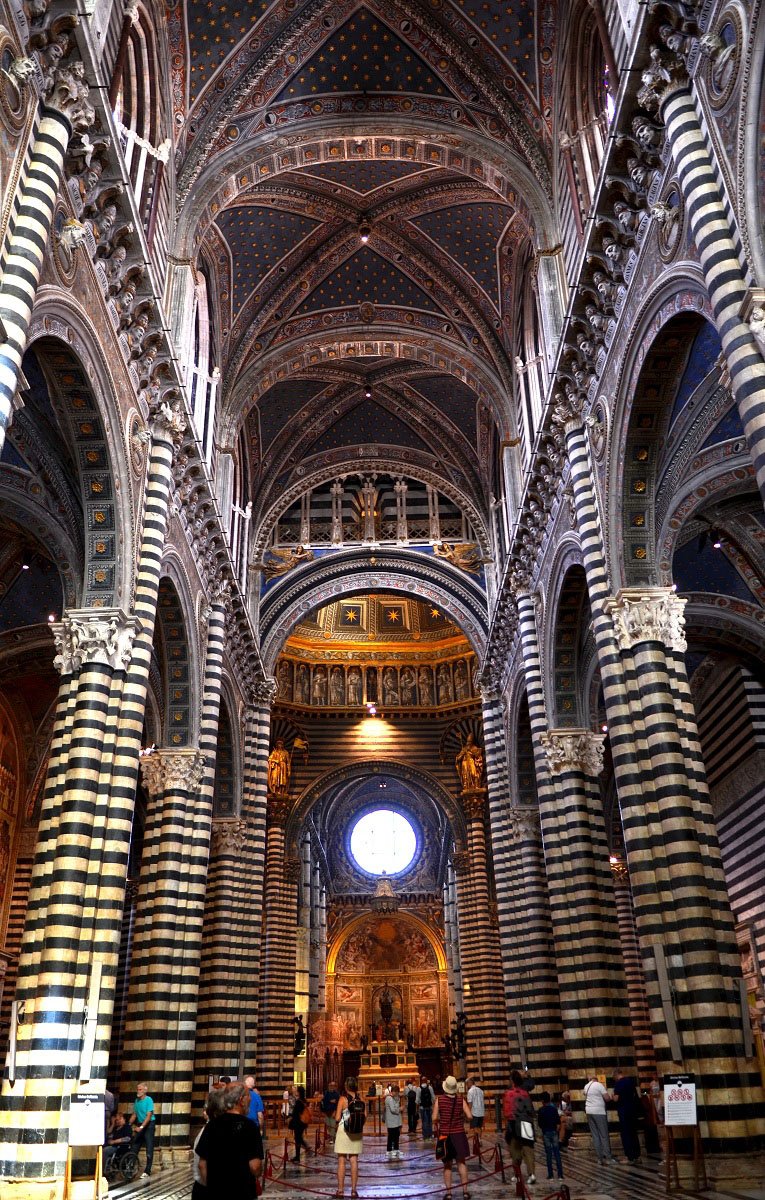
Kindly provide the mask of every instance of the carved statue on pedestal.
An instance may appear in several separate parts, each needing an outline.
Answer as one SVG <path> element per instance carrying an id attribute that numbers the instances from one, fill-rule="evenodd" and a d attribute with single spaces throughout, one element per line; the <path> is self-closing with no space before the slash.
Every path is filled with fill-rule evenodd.
<path id="1" fill-rule="evenodd" d="M 472 733 L 468 733 L 466 741 L 456 756 L 455 763 L 456 769 L 461 781 L 463 793 L 478 791 L 484 787 L 484 759 L 482 751 L 476 744 Z"/>
<path id="2" fill-rule="evenodd" d="M 275 746 L 268 758 L 268 790 L 271 794 L 284 796 L 288 795 L 291 770 L 291 754 L 286 750 L 283 738 L 278 738 Z"/>

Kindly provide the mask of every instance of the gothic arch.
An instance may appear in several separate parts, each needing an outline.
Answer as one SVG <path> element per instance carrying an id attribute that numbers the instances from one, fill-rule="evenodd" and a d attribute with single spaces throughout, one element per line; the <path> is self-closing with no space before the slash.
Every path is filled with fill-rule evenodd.
<path id="1" fill-rule="evenodd" d="M 437 937 L 431 927 L 415 915 L 411 913 L 398 911 L 396 915 L 396 921 L 409 926 L 421 934 L 431 947 L 435 954 L 438 971 L 447 971 L 447 963 L 443 945 Z M 326 970 L 328 975 L 334 974 L 336 965 L 340 952 L 347 941 L 360 926 L 374 917 L 374 913 L 366 912 L 345 925 L 332 943 L 328 953 Z"/>
<path id="2" fill-rule="evenodd" d="M 165 658 L 161 660 L 163 697 L 163 744 L 169 747 L 191 746 L 197 734 L 200 687 L 200 667 L 195 624 L 193 620 L 194 607 L 186 579 L 174 553 L 170 552 L 164 557 L 159 587 L 155 641 L 155 648 L 162 649 Z"/>
<path id="3" fill-rule="evenodd" d="M 449 793 L 443 785 L 427 772 L 395 760 L 377 759 L 373 761 L 366 760 L 354 761 L 332 769 L 310 783 L 296 800 L 288 821 L 285 835 L 287 844 L 297 844 L 301 826 L 313 808 L 330 789 L 341 784 L 351 784 L 375 774 L 384 774 L 414 785 L 429 796 L 445 815 L 449 822 L 457 849 L 464 849 L 467 844 L 467 834 L 463 812 L 457 799 Z"/>
<path id="4" fill-rule="evenodd" d="M 580 557 L 573 552 L 562 567 L 549 624 L 550 634 L 545 653 L 545 680 L 548 691 L 547 709 L 550 724 L 554 727 L 583 727 L 585 723 L 584 679 L 582 670 L 585 644 L 589 622 L 585 631 L 584 621 L 589 615 L 589 597 L 585 573 Z"/>
<path id="5" fill-rule="evenodd" d="M 486 597 L 477 584 L 455 568 L 430 556 L 402 549 L 394 551 L 364 549 L 358 551 L 332 552 L 290 572 L 286 578 L 273 586 L 260 601 L 260 624 L 262 655 L 265 669 L 273 675 L 277 657 L 294 625 L 307 613 L 340 595 L 348 596 L 370 591 L 408 592 L 441 606 L 460 627 L 480 661 L 487 638 Z"/>

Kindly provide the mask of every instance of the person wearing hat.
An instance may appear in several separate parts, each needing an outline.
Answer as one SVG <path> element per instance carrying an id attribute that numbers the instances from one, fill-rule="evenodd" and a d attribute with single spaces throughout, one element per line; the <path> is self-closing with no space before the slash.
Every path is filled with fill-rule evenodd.
<path id="1" fill-rule="evenodd" d="M 466 1161 L 469 1154 L 469 1148 L 464 1126 L 465 1119 L 471 1120 L 471 1111 L 463 1095 L 457 1095 L 457 1079 L 451 1075 L 443 1080 L 443 1094 L 436 1098 L 433 1116 L 434 1124 L 437 1130 L 438 1142 L 445 1140 L 445 1151 L 443 1159 L 444 1200 L 451 1200 L 452 1174 L 452 1165 L 456 1162 L 463 1193 L 463 1200 L 470 1200 L 470 1194 L 468 1190 L 468 1171 Z"/>

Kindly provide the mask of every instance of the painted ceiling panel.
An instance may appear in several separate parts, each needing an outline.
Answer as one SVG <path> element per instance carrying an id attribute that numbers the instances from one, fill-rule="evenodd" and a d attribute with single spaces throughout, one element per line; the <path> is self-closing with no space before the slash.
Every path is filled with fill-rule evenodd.
<path id="1" fill-rule="evenodd" d="M 268 9 L 270 0 L 188 0 L 186 5 L 190 63 L 189 68 L 190 100 L 192 104 L 212 75 L 239 41 L 250 32 L 259 19 Z"/>
<path id="2" fill-rule="evenodd" d="M 297 310 L 295 316 L 327 308 L 350 307 L 366 301 L 374 304 L 406 306 L 433 312 L 440 311 L 434 301 L 395 266 L 367 247 L 361 247 L 355 254 L 332 273 L 312 292 Z"/>
<path id="3" fill-rule="evenodd" d="M 287 422 L 298 413 L 305 404 L 327 386 L 325 382 L 298 378 L 276 384 L 265 393 L 258 402 L 258 409 L 260 416 L 260 428 L 263 450 L 265 451 Z"/>
<path id="4" fill-rule="evenodd" d="M 276 103 L 302 97 L 340 92 L 355 92 L 417 93 L 442 97 L 451 94 L 432 69 L 391 29 L 366 9 L 361 9 L 326 41 L 321 48 L 292 79 L 276 98 Z"/>
<path id="5" fill-rule="evenodd" d="M 414 219 L 412 223 L 425 233 L 469 273 L 485 291 L 495 305 L 499 306 L 497 261 L 496 254 L 498 242 L 514 210 L 503 204 L 488 202 L 461 205 L 435 211 Z"/>
<path id="6" fill-rule="evenodd" d="M 442 410 L 453 423 L 467 438 L 474 446 L 476 439 L 476 397 L 472 390 L 455 377 L 449 376 L 420 376 L 411 380 L 411 386 L 432 403 Z"/>
<path id="7" fill-rule="evenodd" d="M 514 67 L 517 72 L 532 90 L 536 90 L 535 39 L 535 23 L 536 17 L 534 0 L 513 0 L 512 5 L 480 0 L 457 0 L 458 7 L 481 31 L 492 44 Z"/>
<path id="8" fill-rule="evenodd" d="M 307 450 L 307 454 L 313 455 L 342 446 L 375 444 L 401 446 L 433 452 L 409 426 L 372 400 L 365 400 L 343 416 L 332 426 Z"/>
<path id="9" fill-rule="evenodd" d="M 425 169 L 407 162 L 384 160 L 345 161 L 324 163 L 304 169 L 305 173 L 349 188 L 363 195 L 385 185 L 407 177 L 423 173 Z"/>
<path id="10" fill-rule="evenodd" d="M 231 250 L 233 265 L 233 277 L 235 308 L 239 307 L 274 266 L 314 229 L 319 222 L 294 213 L 275 210 L 272 206 L 247 205 L 226 210 L 218 217 L 217 223 Z"/>

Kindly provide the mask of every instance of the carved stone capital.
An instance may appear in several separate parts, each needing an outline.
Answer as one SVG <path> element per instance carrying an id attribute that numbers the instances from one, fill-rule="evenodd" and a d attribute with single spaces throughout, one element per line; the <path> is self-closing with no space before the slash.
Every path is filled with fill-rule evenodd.
<path id="1" fill-rule="evenodd" d="M 267 800 L 267 819 L 269 824 L 283 828 L 285 827 L 292 808 L 292 802 L 287 796 L 277 795 L 269 792 Z"/>
<path id="2" fill-rule="evenodd" d="M 452 857 L 452 862 L 455 873 L 458 877 L 466 875 L 469 871 L 471 863 L 471 857 L 469 851 L 465 850 L 455 851 Z"/>
<path id="3" fill-rule="evenodd" d="M 253 681 L 249 690 L 248 700 L 253 704 L 263 707 L 270 707 L 272 704 L 278 689 L 277 681 L 272 677 L 262 677 Z"/>
<path id="4" fill-rule="evenodd" d="M 289 856 L 285 856 L 284 863 L 284 874 L 285 880 L 292 883 L 296 883 L 301 879 L 302 873 L 302 864 L 300 858 Z"/>
<path id="5" fill-rule="evenodd" d="M 683 610 L 687 601 L 681 598 L 670 588 L 635 589 L 622 589 L 607 605 L 613 620 L 616 639 L 621 649 L 627 650 L 643 642 L 658 642 L 675 651 L 682 653 L 686 650 Z"/>
<path id="6" fill-rule="evenodd" d="M 198 792 L 203 779 L 206 759 L 203 753 L 197 749 L 191 747 L 180 749 L 160 749 L 141 757 L 140 764 L 143 784 L 152 797 L 159 797 L 167 793 L 185 792 L 191 794 Z"/>
<path id="7" fill-rule="evenodd" d="M 532 808 L 514 807 L 510 810 L 509 821 L 512 838 L 516 841 L 540 840 L 540 826 L 538 809 Z"/>
<path id="8" fill-rule="evenodd" d="M 179 398 L 169 395 L 167 391 L 162 398 L 151 404 L 150 420 L 153 436 L 171 441 L 176 451 L 180 448 L 187 426 L 187 422 L 182 410 Z"/>
<path id="9" fill-rule="evenodd" d="M 95 110 L 89 101 L 89 86 L 85 78 L 84 65 L 80 60 L 55 68 L 45 77 L 45 105 L 65 116 L 71 125 L 74 133 L 83 134 L 92 129 L 95 123 Z"/>
<path id="10" fill-rule="evenodd" d="M 240 857 L 244 852 L 250 827 L 247 821 L 243 819 L 217 819 L 212 822 L 211 851 L 213 855 L 231 855 Z"/>
<path id="11" fill-rule="evenodd" d="M 83 609 L 65 611 L 61 621 L 51 625 L 57 652 L 53 663 L 62 675 L 70 674 L 88 664 L 102 664 L 116 670 L 124 670 L 129 665 L 133 643 L 140 624 L 136 617 L 128 616 L 122 609 Z"/>
<path id="12" fill-rule="evenodd" d="M 669 97 L 676 91 L 689 88 L 689 78 L 686 65 L 682 58 L 672 50 L 662 50 L 658 45 L 652 45 L 649 52 L 649 61 L 642 73 L 642 85 L 637 94 L 638 103 L 649 112 L 657 113 Z"/>
<path id="13" fill-rule="evenodd" d="M 484 816 L 487 794 L 487 788 L 471 790 L 461 792 L 460 799 L 463 811 L 468 821 L 478 820 L 482 820 Z"/>
<path id="14" fill-rule="evenodd" d="M 577 770 L 591 777 L 597 777 L 603 769 L 603 751 L 604 735 L 594 733 L 587 729 L 557 729 L 542 735 L 540 740 L 547 756 L 549 769 L 552 775 L 559 775 L 569 771 Z"/>

